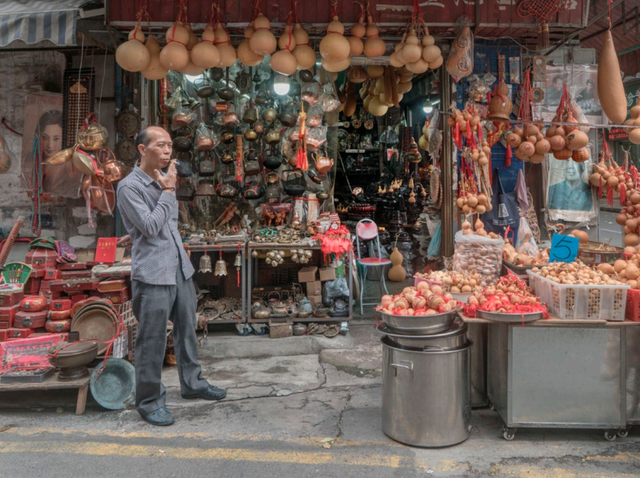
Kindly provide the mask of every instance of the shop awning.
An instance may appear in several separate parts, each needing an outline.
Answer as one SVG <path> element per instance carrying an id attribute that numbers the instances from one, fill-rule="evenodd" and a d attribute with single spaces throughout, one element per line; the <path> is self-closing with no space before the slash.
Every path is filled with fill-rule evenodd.
<path id="1" fill-rule="evenodd" d="M 71 46 L 76 44 L 76 20 L 78 10 L 91 0 L 1 0 L 0 5 L 0 47 L 4 47 L 18 40 L 30 45 L 38 43 L 44 40 L 48 40 L 59 46 Z"/>

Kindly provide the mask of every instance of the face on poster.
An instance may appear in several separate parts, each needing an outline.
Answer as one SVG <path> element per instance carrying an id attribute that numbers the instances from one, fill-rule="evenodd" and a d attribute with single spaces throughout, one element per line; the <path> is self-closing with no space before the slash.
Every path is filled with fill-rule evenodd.
<path id="1" fill-rule="evenodd" d="M 545 95 L 542 104 L 542 113 L 545 120 L 551 120 L 555 114 L 561 100 L 565 85 L 569 94 L 581 108 L 583 113 L 590 122 L 601 122 L 603 114 L 597 91 L 597 65 L 568 65 L 558 66 L 546 65 L 546 81 L 543 85 Z"/>

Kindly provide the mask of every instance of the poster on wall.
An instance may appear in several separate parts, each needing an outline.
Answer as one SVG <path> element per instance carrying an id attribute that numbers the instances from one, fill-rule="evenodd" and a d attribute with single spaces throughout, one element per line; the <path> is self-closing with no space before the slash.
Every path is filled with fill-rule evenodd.
<path id="1" fill-rule="evenodd" d="M 46 93 L 36 93 L 27 95 L 24 112 L 24 131 L 22 147 L 22 173 L 28 190 L 33 190 L 33 176 L 35 160 L 34 149 L 38 144 L 35 139 L 38 138 L 43 167 L 43 187 L 44 199 L 52 200 L 54 198 L 77 198 L 81 196 L 81 184 L 83 175 L 74 169 L 71 162 L 55 166 L 45 164 L 47 160 L 62 149 L 63 141 L 63 98 L 62 94 Z"/>
<path id="2" fill-rule="evenodd" d="M 552 154 L 548 154 L 545 171 L 545 180 L 546 217 L 548 224 L 563 222 L 581 224 L 594 224 L 597 217 L 598 204 L 596 195 L 589 183 L 593 160 L 597 155 L 597 141 L 596 130 L 592 129 L 588 132 L 590 140 L 588 147 L 592 156 L 585 162 L 577 163 L 572 160 L 556 160 Z M 603 113 L 597 94 L 597 65 L 572 65 L 556 66 L 546 65 L 546 83 L 542 86 L 545 92 L 540 111 L 543 120 L 552 122 L 561 100 L 565 84 L 570 96 L 583 112 L 584 118 L 575 118 L 580 122 L 586 122 L 592 124 L 601 124 L 603 120 Z"/>

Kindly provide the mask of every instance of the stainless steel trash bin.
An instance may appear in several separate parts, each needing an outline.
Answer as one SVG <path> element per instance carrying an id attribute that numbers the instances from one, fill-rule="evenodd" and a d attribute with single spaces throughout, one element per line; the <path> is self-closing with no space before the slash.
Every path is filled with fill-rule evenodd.
<path id="1" fill-rule="evenodd" d="M 382 337 L 383 355 L 382 378 L 382 428 L 384 433 L 394 440 L 410 445 L 424 447 L 443 447 L 459 443 L 469 438 L 471 411 L 470 370 L 471 342 L 461 347 L 447 349 L 442 347 L 427 348 L 421 351 L 407 349 L 395 344 L 387 337 Z"/>
<path id="2" fill-rule="evenodd" d="M 489 406 L 489 401 L 487 395 L 487 348 L 488 324 L 476 323 L 470 323 L 468 326 L 468 337 L 473 343 L 473 347 L 471 351 L 471 408 L 479 408 Z"/>

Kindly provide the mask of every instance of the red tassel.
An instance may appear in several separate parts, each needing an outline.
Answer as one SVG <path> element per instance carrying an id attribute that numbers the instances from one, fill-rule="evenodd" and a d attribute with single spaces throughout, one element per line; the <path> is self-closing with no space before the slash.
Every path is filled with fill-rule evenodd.
<path id="1" fill-rule="evenodd" d="M 308 165 L 307 154 L 304 152 L 302 147 L 298 149 L 296 167 L 299 169 L 303 171 L 307 171 L 308 169 Z"/>
<path id="2" fill-rule="evenodd" d="M 630 170 L 634 185 L 636 185 L 638 181 L 638 171 L 636 167 L 635 166 L 631 166 Z"/>
<path id="3" fill-rule="evenodd" d="M 511 160 L 513 155 L 511 146 L 509 145 L 508 144 L 505 158 L 506 156 L 505 164 L 507 168 L 511 166 Z"/>
<path id="4" fill-rule="evenodd" d="M 626 185 L 622 182 L 621 182 L 619 187 L 620 205 L 623 207 L 625 207 L 627 199 L 626 196 Z"/>
<path id="5" fill-rule="evenodd" d="M 478 139 L 479 145 L 482 145 L 483 139 L 482 131 L 482 127 L 481 124 L 478 124 L 478 129 L 477 127 L 478 135 Z"/>
<path id="6" fill-rule="evenodd" d="M 598 195 L 598 199 L 602 198 L 603 188 L 603 180 L 601 175 L 599 179 Z"/>
<path id="7" fill-rule="evenodd" d="M 459 124 L 457 121 L 455 125 L 454 136 L 454 140 L 456 144 L 458 149 L 461 150 L 462 148 L 461 139 L 461 135 L 460 131 Z"/>
<path id="8" fill-rule="evenodd" d="M 607 202 L 609 206 L 613 206 L 613 188 L 612 188 L 609 186 L 608 185 L 607 192 Z"/>

